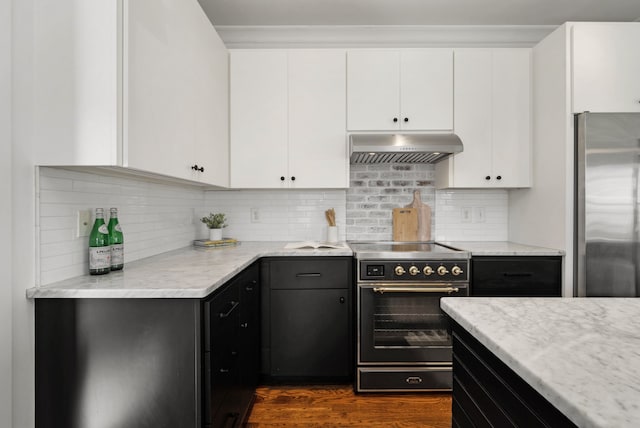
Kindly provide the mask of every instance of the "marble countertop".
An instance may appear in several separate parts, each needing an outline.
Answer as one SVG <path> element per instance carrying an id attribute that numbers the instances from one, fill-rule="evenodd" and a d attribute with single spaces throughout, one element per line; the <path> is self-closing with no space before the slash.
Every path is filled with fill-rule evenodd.
<path id="1" fill-rule="evenodd" d="M 470 252 L 472 256 L 562 256 L 566 253 L 561 250 L 522 244 L 506 241 L 480 241 L 476 242 L 472 241 L 437 241 L 440 243 L 458 249 Z"/>
<path id="2" fill-rule="evenodd" d="M 190 247 L 165 253 L 126 264 L 123 271 L 97 276 L 85 275 L 44 286 L 27 289 L 27 298 L 201 298 L 208 295 L 258 259 L 262 257 L 279 256 L 352 256 L 352 252 L 346 245 L 344 249 L 285 249 L 286 242 L 242 242 L 239 246 L 220 248 L 212 248 Z"/>
<path id="3" fill-rule="evenodd" d="M 578 426 L 583 427 L 624 427 L 640 425 L 640 298 L 479 298 L 442 298 L 441 303 L 442 309 L 468 331 Z"/>

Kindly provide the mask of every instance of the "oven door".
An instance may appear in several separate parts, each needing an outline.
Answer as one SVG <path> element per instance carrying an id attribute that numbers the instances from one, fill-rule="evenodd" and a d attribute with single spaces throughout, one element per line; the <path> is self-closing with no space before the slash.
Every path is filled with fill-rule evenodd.
<path id="1" fill-rule="evenodd" d="M 412 284 L 408 286 L 359 284 L 358 289 L 359 294 L 358 299 L 359 322 L 358 360 L 360 364 L 414 364 L 418 365 L 452 363 L 452 344 L 451 331 L 447 317 L 440 308 L 440 297 L 467 296 L 467 285 L 436 284 L 422 285 Z"/>

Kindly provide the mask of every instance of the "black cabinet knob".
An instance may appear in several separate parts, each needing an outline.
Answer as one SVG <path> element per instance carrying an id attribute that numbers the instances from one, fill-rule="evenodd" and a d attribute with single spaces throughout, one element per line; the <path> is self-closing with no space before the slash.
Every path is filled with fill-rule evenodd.
<path id="1" fill-rule="evenodd" d="M 498 180 L 501 180 L 502 177 L 499 175 L 495 178 Z"/>
<path id="2" fill-rule="evenodd" d="M 485 180 L 489 180 L 492 178 L 490 176 L 486 176 L 485 179 Z"/>
<path id="3" fill-rule="evenodd" d="M 398 122 L 398 118 L 396 117 L 394 117 L 393 120 L 394 123 Z"/>
<path id="4" fill-rule="evenodd" d="M 345 299 L 344 297 L 340 297 L 340 300 L 339 298 L 340 303 L 345 303 Z"/>
<path id="5" fill-rule="evenodd" d="M 204 172 L 204 167 L 198 167 L 198 165 L 196 164 L 192 166 L 191 169 L 197 171 Z"/>
<path id="6" fill-rule="evenodd" d="M 284 181 L 285 179 L 284 175 L 283 177 L 282 175 L 280 178 L 281 181 Z"/>
<path id="7" fill-rule="evenodd" d="M 406 116 L 404 119 L 404 122 L 408 122 L 409 120 L 408 116 L 407 118 Z"/>
<path id="8" fill-rule="evenodd" d="M 295 179 L 295 176 L 292 176 L 291 179 L 293 181 L 295 181 L 296 177 Z"/>

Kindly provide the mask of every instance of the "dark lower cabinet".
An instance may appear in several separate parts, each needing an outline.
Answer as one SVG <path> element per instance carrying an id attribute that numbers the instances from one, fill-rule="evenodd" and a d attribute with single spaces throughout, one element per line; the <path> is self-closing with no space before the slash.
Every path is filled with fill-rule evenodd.
<path id="1" fill-rule="evenodd" d="M 451 320 L 453 333 L 453 381 L 452 424 L 453 428 L 482 427 L 550 427 L 567 428 L 576 426 L 570 420 L 461 326 Z"/>
<path id="2" fill-rule="evenodd" d="M 201 426 L 202 404 L 200 390 L 202 375 L 201 358 L 201 305 L 199 299 L 36 299 L 35 304 L 35 418 L 36 428 L 161 427 L 193 428 Z"/>
<path id="3" fill-rule="evenodd" d="M 475 296 L 506 297 L 562 297 L 562 258 L 558 256 L 498 256 L 494 257 L 482 256 L 472 256 L 470 295 Z"/>
<path id="4" fill-rule="evenodd" d="M 204 427 L 231 427 L 240 426 L 247 416 L 254 398 L 254 392 L 258 382 L 259 358 L 259 290 L 258 286 L 259 270 L 258 265 L 254 264 L 237 276 L 211 297 L 203 301 L 205 341 L 204 364 L 206 368 L 204 391 L 205 400 L 204 419 Z"/>
<path id="5" fill-rule="evenodd" d="M 263 327 L 263 374 L 273 381 L 307 381 L 348 380 L 353 377 L 352 303 L 352 257 L 296 257 L 292 258 L 264 259 L 262 267 L 263 289 L 262 307 Z"/>
<path id="6" fill-rule="evenodd" d="M 241 425 L 250 410 L 259 374 L 259 309 L 259 267 L 255 263 L 205 299 L 35 299 L 36 428 L 61 428 L 138 427 L 161 428 L 232 427 Z"/>

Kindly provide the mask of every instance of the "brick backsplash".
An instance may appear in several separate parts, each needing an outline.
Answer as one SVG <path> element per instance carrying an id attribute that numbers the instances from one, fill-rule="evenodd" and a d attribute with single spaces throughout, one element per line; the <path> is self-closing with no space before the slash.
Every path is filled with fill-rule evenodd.
<path id="1" fill-rule="evenodd" d="M 78 210 L 117 207 L 125 236 L 125 263 L 191 245 L 193 240 L 207 236 L 207 229 L 198 219 L 210 212 L 225 212 L 229 225 L 224 231 L 224 236 L 234 237 L 242 241 L 293 241 L 326 239 L 327 224 L 324 215 L 326 209 L 335 208 L 340 240 L 390 240 L 392 236 L 391 209 L 405 206 L 412 201 L 414 188 L 420 190 L 422 201 L 432 207 L 432 237 L 440 241 L 481 240 L 496 241 L 508 239 L 508 193 L 504 190 L 434 190 L 434 167 L 430 165 L 381 164 L 381 165 L 351 165 L 351 187 L 346 190 L 243 190 L 205 191 L 198 188 L 176 184 L 165 184 L 134 177 L 114 177 L 49 167 L 39 167 L 38 214 L 38 284 L 43 285 L 88 273 L 87 253 L 88 237 L 76 238 L 76 216 Z M 251 217 L 252 209 L 257 212 L 257 219 Z"/>
<path id="2" fill-rule="evenodd" d="M 508 194 L 506 190 L 497 189 L 453 190 L 436 190 L 434 185 L 435 169 L 432 164 L 351 164 L 350 186 L 346 196 L 346 212 L 347 240 L 392 240 L 392 208 L 403 207 L 411 203 L 414 190 L 419 190 L 422 202 L 432 207 L 432 238 L 442 241 L 477 240 L 507 240 L 508 222 Z M 463 219 L 463 210 L 471 214 Z"/>

